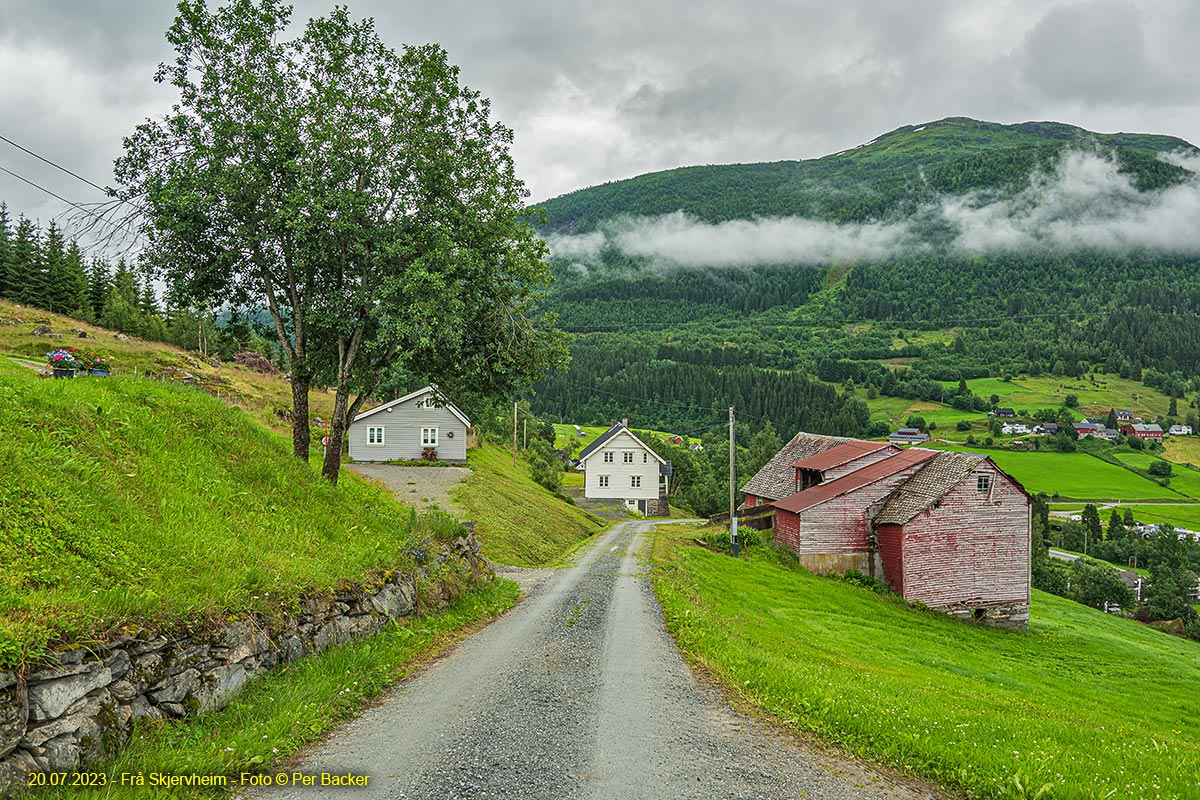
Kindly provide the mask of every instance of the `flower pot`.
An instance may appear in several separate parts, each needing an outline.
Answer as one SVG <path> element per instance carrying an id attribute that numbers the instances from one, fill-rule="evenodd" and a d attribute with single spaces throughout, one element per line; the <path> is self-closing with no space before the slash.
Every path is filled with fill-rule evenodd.
<path id="1" fill-rule="evenodd" d="M 53 378 L 74 378 L 76 374 L 76 370 L 72 368 L 53 367 Z"/>
<path id="2" fill-rule="evenodd" d="M 102 377 L 107 377 L 111 374 L 109 370 L 100 368 L 90 368 L 88 371 L 89 375 L 93 376 Z"/>

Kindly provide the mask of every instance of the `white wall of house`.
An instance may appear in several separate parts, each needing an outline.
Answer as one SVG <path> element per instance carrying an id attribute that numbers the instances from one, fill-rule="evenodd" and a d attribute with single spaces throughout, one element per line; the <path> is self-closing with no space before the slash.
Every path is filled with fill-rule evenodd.
<path id="1" fill-rule="evenodd" d="M 438 461 L 462 462 L 466 460 L 467 427 L 449 408 L 430 402 L 433 394 L 427 393 L 365 416 L 361 414 L 350 424 L 347 436 L 350 459 L 360 462 L 404 460 L 409 461 L 421 460 L 425 447 L 435 447 Z"/>
<path id="2" fill-rule="evenodd" d="M 623 430 L 588 457 L 585 462 L 585 497 L 595 499 L 618 499 L 623 500 L 654 499 L 659 496 L 660 461 L 630 434 Z"/>

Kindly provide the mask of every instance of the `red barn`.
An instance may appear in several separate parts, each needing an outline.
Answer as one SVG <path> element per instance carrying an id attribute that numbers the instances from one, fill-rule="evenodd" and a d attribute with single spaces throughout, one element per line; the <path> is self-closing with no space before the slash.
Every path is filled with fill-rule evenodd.
<path id="1" fill-rule="evenodd" d="M 1161 427 L 1156 424 L 1146 424 L 1134 423 L 1130 424 L 1121 425 L 1120 430 L 1123 434 L 1146 440 L 1161 442 L 1163 441 L 1163 432 Z"/>
<path id="2" fill-rule="evenodd" d="M 917 471 L 921 464 L 937 455 L 936 451 L 920 449 L 903 451 L 829 481 L 811 487 L 772 503 L 775 507 L 775 540 L 794 551 L 805 568 L 820 574 L 856 569 L 869 574 L 877 574 L 879 570 L 868 544 L 868 508 L 878 501 L 887 498 L 894 489 Z M 840 447 L 827 452 L 836 452 Z"/>
<path id="3" fill-rule="evenodd" d="M 1024 488 L 987 458 L 978 454 L 945 452 L 925 462 L 917 472 L 899 485 L 872 517 L 871 524 L 885 579 L 907 600 L 922 603 L 962 618 L 1014 625 L 1027 625 L 1031 581 L 1030 542 L 1031 520 L 1030 499 Z"/>

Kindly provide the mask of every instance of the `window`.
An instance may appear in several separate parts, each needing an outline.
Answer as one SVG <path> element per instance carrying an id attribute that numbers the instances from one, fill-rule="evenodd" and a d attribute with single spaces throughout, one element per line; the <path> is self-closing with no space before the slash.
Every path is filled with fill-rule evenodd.
<path id="1" fill-rule="evenodd" d="M 630 482 L 631 488 L 640 488 L 641 484 L 641 475 L 635 475 L 630 477 Z"/>
<path id="2" fill-rule="evenodd" d="M 434 427 L 423 427 L 421 430 L 421 440 L 422 446 L 432 447 L 438 445 L 438 428 Z"/>
<path id="3" fill-rule="evenodd" d="M 604 452 L 604 463 L 613 463 L 614 459 L 614 454 L 610 451 Z"/>
<path id="4" fill-rule="evenodd" d="M 634 453 L 631 451 L 625 451 L 623 454 L 623 463 L 633 463 L 634 459 Z"/>
<path id="5" fill-rule="evenodd" d="M 977 493 L 989 493 L 991 486 L 991 475 L 979 475 L 977 478 Z"/>
<path id="6" fill-rule="evenodd" d="M 599 488 L 609 488 L 609 475 L 598 475 L 598 484 Z"/>
<path id="7" fill-rule="evenodd" d="M 384 427 L 368 427 L 368 445 L 384 445 Z"/>

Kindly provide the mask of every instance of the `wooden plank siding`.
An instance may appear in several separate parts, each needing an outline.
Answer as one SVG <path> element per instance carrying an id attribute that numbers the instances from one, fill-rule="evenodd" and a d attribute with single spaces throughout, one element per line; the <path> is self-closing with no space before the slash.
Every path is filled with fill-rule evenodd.
<path id="1" fill-rule="evenodd" d="M 1030 597 L 1030 501 L 1022 488 L 987 460 L 932 506 L 901 526 L 881 526 L 877 533 L 886 577 L 905 599 L 937 608 L 956 606 L 967 608 L 1008 604 L 1024 605 L 1026 612 Z M 988 492 L 978 492 L 977 478 L 984 473 L 992 477 Z M 888 564 L 895 565 L 898 555 L 902 562 L 900 573 L 888 575 Z M 889 527 L 902 529 L 898 537 Z M 896 554 L 896 544 L 902 545 L 902 553 Z"/>
<path id="2" fill-rule="evenodd" d="M 795 552 L 804 566 L 811 571 L 824 574 L 841 569 L 870 570 L 870 556 L 868 546 L 866 510 L 874 503 L 887 495 L 921 467 L 917 462 L 905 469 L 898 470 L 862 487 L 831 498 L 798 514 L 781 509 L 776 510 L 775 539 Z M 852 559 L 834 558 L 829 556 L 856 556 Z"/>

